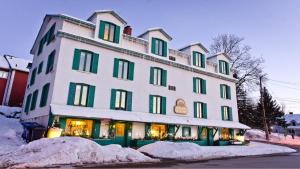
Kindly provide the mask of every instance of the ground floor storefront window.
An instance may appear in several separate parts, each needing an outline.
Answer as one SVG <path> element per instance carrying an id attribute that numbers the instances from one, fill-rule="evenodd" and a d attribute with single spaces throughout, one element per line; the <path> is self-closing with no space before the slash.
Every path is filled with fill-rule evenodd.
<path id="1" fill-rule="evenodd" d="M 93 120 L 77 119 L 73 119 L 67 118 L 66 120 L 65 135 L 70 136 L 77 136 L 89 138 L 92 136 Z"/>
<path id="2" fill-rule="evenodd" d="M 223 140 L 229 140 L 230 138 L 230 132 L 228 128 L 221 128 L 221 137 L 219 137 Z"/>
<path id="3" fill-rule="evenodd" d="M 166 125 L 156 124 L 152 124 L 151 127 L 151 138 L 156 139 L 161 139 L 165 137 L 166 137 L 167 132 L 166 129 Z"/>

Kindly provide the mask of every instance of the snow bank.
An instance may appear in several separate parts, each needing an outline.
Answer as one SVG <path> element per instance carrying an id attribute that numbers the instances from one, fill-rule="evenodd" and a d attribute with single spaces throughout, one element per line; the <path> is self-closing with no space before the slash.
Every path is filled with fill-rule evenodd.
<path id="1" fill-rule="evenodd" d="M 0 115 L 3 115 L 10 118 L 20 118 L 20 116 L 22 108 L 20 107 L 12 107 L 4 106 L 0 106 Z"/>
<path id="2" fill-rule="evenodd" d="M 296 136 L 295 135 L 295 139 L 291 139 L 293 138 L 289 135 L 285 137 L 283 134 L 277 133 L 272 133 L 269 135 L 270 139 L 269 142 L 282 144 L 293 145 L 300 145 L 300 137 Z M 245 134 L 245 139 L 249 140 L 260 141 L 266 141 L 265 134 L 265 132 L 261 130 L 255 129 L 250 129 L 252 130 L 247 130 L 247 132 Z"/>
<path id="3" fill-rule="evenodd" d="M 2 167 L 12 166 L 17 167 L 41 167 L 53 165 L 64 164 L 71 164 L 94 163 L 109 163 L 132 162 L 152 162 L 156 160 L 150 158 L 135 150 L 130 148 L 123 148 L 119 145 L 115 145 L 101 146 L 93 141 L 86 139 L 78 137 L 60 137 L 52 139 L 45 138 L 34 141 L 26 145 L 23 145 L 15 151 L 0 157 L 0 164 L 2 164 Z"/>
<path id="4" fill-rule="evenodd" d="M 171 159 L 184 160 L 198 160 L 211 159 L 227 157 L 248 156 L 257 155 L 261 155 L 279 153 L 287 153 L 296 152 L 296 150 L 291 149 L 287 147 L 273 145 L 267 144 L 262 143 L 252 142 L 247 146 L 200 146 L 196 144 L 187 142 L 181 143 L 167 142 L 162 141 L 149 144 L 138 149 L 138 151 L 148 154 L 154 157 Z"/>
<path id="5" fill-rule="evenodd" d="M 24 143 L 21 137 L 22 131 L 23 133 L 23 128 L 19 121 L 19 119 L 7 118 L 4 116 L 0 115 L 0 155 L 5 154 L 3 153 L 8 153 L 15 150 L 16 148 Z"/>

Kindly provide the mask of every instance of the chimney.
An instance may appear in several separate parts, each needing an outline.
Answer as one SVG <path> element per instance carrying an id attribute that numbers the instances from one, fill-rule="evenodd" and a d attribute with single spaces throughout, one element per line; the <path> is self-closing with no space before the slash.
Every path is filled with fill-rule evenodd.
<path id="1" fill-rule="evenodd" d="M 132 29 L 129 25 L 125 27 L 123 31 L 123 35 L 124 34 L 131 36 L 132 34 Z"/>
<path id="2" fill-rule="evenodd" d="M 293 112 L 289 112 L 289 114 L 293 114 Z"/>

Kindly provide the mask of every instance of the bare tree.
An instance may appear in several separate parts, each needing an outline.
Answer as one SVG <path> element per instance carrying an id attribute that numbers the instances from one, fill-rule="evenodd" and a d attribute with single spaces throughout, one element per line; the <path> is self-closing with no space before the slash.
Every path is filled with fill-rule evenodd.
<path id="1" fill-rule="evenodd" d="M 213 39 L 213 43 L 210 47 L 210 53 L 215 54 L 221 52 L 225 53 L 233 60 L 231 61 L 232 65 L 231 68 L 234 72 L 238 79 L 237 86 L 237 91 L 244 90 L 252 90 L 258 87 L 259 78 L 263 73 L 262 68 L 263 70 L 262 63 L 265 61 L 261 58 L 257 58 L 253 57 L 250 53 L 251 47 L 247 45 L 243 44 L 244 38 L 242 38 L 232 34 L 221 34 L 214 38 Z"/>

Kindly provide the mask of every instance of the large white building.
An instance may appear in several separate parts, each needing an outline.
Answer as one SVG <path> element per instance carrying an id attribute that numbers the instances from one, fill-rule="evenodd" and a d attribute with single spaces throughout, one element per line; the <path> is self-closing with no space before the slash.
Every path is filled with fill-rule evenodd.
<path id="1" fill-rule="evenodd" d="M 51 127 L 58 124 L 64 131 L 64 135 L 89 137 L 102 144 L 117 143 L 126 146 L 146 143 L 160 139 L 194 140 L 198 143 L 211 145 L 216 141 L 234 139 L 241 130 L 250 128 L 238 122 L 237 103 L 235 85 L 236 81 L 230 69 L 230 58 L 222 53 L 207 57 L 208 50 L 200 43 L 194 43 L 178 50 L 169 48 L 172 37 L 161 28 L 151 28 L 137 37 L 131 36 L 131 28 L 127 25 L 126 21 L 113 11 L 96 11 L 86 21 L 65 15 L 46 15 L 31 52 L 34 57 L 23 108 L 22 121 L 35 121 L 45 126 Z"/>

